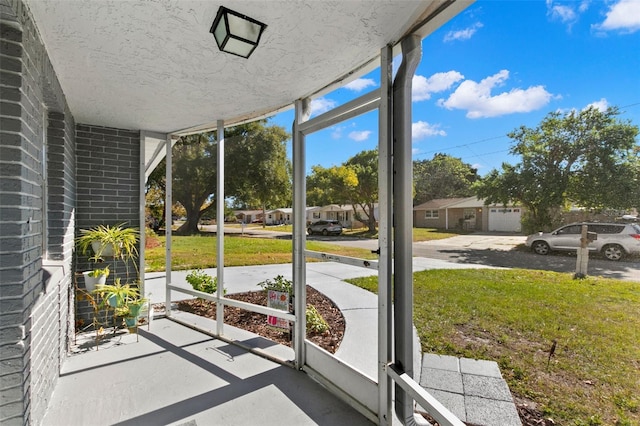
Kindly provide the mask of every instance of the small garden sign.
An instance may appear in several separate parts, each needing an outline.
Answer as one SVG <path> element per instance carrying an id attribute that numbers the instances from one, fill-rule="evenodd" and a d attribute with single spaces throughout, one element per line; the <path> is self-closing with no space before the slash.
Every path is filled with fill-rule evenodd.
<path id="1" fill-rule="evenodd" d="M 280 291 L 272 290 L 268 290 L 267 306 L 276 309 L 288 312 L 289 308 L 289 293 Z M 289 329 L 289 321 L 285 319 L 272 316 L 267 316 L 267 321 L 269 325 L 278 328 Z"/>

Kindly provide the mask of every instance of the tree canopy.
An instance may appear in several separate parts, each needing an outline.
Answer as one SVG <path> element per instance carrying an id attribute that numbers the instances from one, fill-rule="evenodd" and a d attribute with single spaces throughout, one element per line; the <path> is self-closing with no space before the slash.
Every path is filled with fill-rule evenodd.
<path id="1" fill-rule="evenodd" d="M 286 141 L 290 135 L 280 126 L 267 126 L 264 120 L 225 129 L 225 196 L 233 198 L 236 203 L 248 208 L 268 208 L 290 204 L 291 192 L 290 165 L 286 155 Z M 180 233 L 198 233 L 198 223 L 201 217 L 215 209 L 216 205 L 215 199 L 217 188 L 217 161 L 216 132 L 210 132 L 181 137 L 172 148 L 172 190 L 174 202 L 180 203 L 186 210 L 186 222 L 176 231 Z M 165 191 L 164 174 L 166 163 L 164 159 L 151 175 L 148 181 L 148 189 Z"/>
<path id="2" fill-rule="evenodd" d="M 290 137 L 286 130 L 279 126 L 265 126 L 265 121 L 257 121 L 232 129 L 225 136 L 225 184 L 230 187 L 226 194 L 234 196 L 234 204 L 248 208 L 259 208 L 263 210 L 292 205 L 292 168 L 286 152 L 286 142 Z"/>
<path id="3" fill-rule="evenodd" d="M 521 156 L 521 162 L 515 165 L 504 163 L 501 171 L 493 170 L 476 184 L 477 196 L 485 198 L 490 203 L 520 202 L 527 210 L 523 228 L 529 231 L 549 230 L 557 224 L 557 216 L 564 206 L 572 204 L 595 211 L 606 209 L 627 209 L 640 206 L 640 150 L 636 141 L 639 130 L 637 126 L 617 118 L 619 112 L 617 108 L 611 107 L 604 111 L 591 107 L 582 111 L 554 112 L 548 114 L 536 128 L 520 127 L 507 135 L 515 141 L 510 154 Z"/>
<path id="4" fill-rule="evenodd" d="M 414 206 L 433 199 L 443 198 L 468 197 L 475 195 L 471 185 L 479 179 L 478 171 L 471 165 L 463 162 L 460 158 L 456 158 L 446 154 L 438 153 L 430 160 L 421 160 L 413 162 L 413 170 L 415 194 L 414 195 Z"/>
<path id="5" fill-rule="evenodd" d="M 317 165 L 312 167 L 312 172 L 307 178 L 307 204 L 312 205 L 341 204 L 350 204 L 357 219 L 366 223 L 370 231 L 374 231 L 376 226 L 375 207 L 378 197 L 378 150 L 371 150 L 361 152 L 352 157 L 340 166 L 335 166 L 327 168 Z M 364 216 L 359 215 L 362 211 Z"/>

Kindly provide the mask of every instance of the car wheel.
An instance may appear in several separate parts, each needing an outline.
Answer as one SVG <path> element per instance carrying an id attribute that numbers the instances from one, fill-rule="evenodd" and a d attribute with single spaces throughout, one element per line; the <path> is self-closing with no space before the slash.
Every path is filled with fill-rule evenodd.
<path id="1" fill-rule="evenodd" d="M 611 244 L 606 246 L 605 246 L 602 251 L 605 257 L 610 260 L 614 261 L 618 261 L 619 260 L 623 257 L 625 253 L 623 248 L 620 246 L 616 244 Z"/>
<path id="2" fill-rule="evenodd" d="M 322 231 L 322 235 L 326 236 L 328 235 L 328 231 L 329 230 L 325 229 Z"/>
<path id="3" fill-rule="evenodd" d="M 307 231 L 308 235 L 312 235 L 313 233 L 311 228 L 308 228 Z"/>
<path id="4" fill-rule="evenodd" d="M 534 252 L 540 255 L 546 255 L 549 253 L 550 249 L 549 245 L 546 242 L 542 241 L 536 241 L 532 244 L 532 248 Z"/>

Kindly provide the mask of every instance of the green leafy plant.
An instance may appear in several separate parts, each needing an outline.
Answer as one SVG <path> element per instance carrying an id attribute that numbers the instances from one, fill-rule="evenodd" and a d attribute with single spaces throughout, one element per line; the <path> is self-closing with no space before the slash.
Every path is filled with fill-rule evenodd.
<path id="1" fill-rule="evenodd" d="M 313 305 L 308 304 L 306 308 L 306 319 L 307 327 L 308 331 L 321 334 L 329 331 L 330 327 L 326 321 L 317 310 Z"/>
<path id="2" fill-rule="evenodd" d="M 94 270 L 89 272 L 87 275 L 93 278 L 97 278 L 101 276 L 109 277 L 110 272 L 108 264 L 105 268 L 94 269 Z"/>
<path id="3" fill-rule="evenodd" d="M 139 233 L 138 229 L 123 226 L 126 224 L 123 223 L 115 225 L 99 225 L 93 228 L 80 230 L 80 235 L 76 240 L 79 251 L 84 255 L 88 254 L 90 247 L 95 254 L 90 258 L 93 260 L 99 260 L 103 255 L 107 256 L 108 250 L 113 250 L 112 255 L 116 258 L 126 261 L 126 260 L 136 258 L 138 254 L 137 246 Z M 99 244 L 93 245 L 94 241 Z"/>
<path id="4" fill-rule="evenodd" d="M 213 277 L 208 274 L 200 269 L 195 269 L 189 273 L 186 277 L 187 282 L 192 285 L 193 289 L 199 291 L 211 294 L 215 293 L 217 290 L 217 277 Z"/>
<path id="5" fill-rule="evenodd" d="M 106 303 L 114 307 L 123 307 L 127 302 L 139 299 L 139 289 L 129 284 L 121 284 L 120 278 L 116 278 L 114 285 L 98 285 L 93 293 L 101 297 L 103 305 Z"/>
<path id="6" fill-rule="evenodd" d="M 290 294 L 292 293 L 293 283 L 291 280 L 285 279 L 282 275 L 278 275 L 272 280 L 268 279 L 264 281 L 256 284 L 264 290 L 273 290 L 282 292 L 286 292 Z"/>
<path id="7" fill-rule="evenodd" d="M 142 307 L 147 302 L 147 298 L 136 298 L 125 300 L 123 305 L 115 308 L 114 312 L 116 316 L 125 317 L 137 317 Z"/>

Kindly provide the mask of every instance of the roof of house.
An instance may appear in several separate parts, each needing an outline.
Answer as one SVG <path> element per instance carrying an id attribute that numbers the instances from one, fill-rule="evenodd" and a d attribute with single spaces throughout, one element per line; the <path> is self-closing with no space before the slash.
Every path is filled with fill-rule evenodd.
<path id="1" fill-rule="evenodd" d="M 264 212 L 261 210 L 241 210 L 237 211 L 234 211 L 234 214 L 237 215 L 256 215 L 261 214 Z"/>
<path id="2" fill-rule="evenodd" d="M 445 206 L 448 208 L 481 208 L 485 206 L 485 200 L 472 196 L 474 197 L 469 197 L 462 200 L 456 203 Z"/>
<path id="3" fill-rule="evenodd" d="M 433 199 L 414 207 L 413 210 L 432 210 L 446 208 L 453 204 L 455 204 L 466 200 L 466 198 L 443 198 L 439 199 Z"/>

